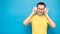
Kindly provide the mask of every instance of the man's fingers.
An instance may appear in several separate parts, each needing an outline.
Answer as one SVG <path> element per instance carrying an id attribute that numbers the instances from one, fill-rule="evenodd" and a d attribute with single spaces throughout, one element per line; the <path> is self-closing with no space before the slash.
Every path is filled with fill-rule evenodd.
<path id="1" fill-rule="evenodd" d="M 49 12 L 47 11 L 49 10 L 46 6 L 45 11 L 45 12 Z"/>
<path id="2" fill-rule="evenodd" d="M 33 11 L 37 11 L 37 7 L 33 7 Z"/>

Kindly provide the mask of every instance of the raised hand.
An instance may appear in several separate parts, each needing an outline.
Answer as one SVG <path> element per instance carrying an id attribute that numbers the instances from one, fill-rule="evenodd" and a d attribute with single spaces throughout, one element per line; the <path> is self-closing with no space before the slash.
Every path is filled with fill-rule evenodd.
<path id="1" fill-rule="evenodd" d="M 47 15 L 48 13 L 48 8 L 45 8 L 44 14 Z"/>
<path id="2" fill-rule="evenodd" d="M 37 9 L 37 7 L 34 7 L 32 12 L 35 13 L 36 13 Z"/>

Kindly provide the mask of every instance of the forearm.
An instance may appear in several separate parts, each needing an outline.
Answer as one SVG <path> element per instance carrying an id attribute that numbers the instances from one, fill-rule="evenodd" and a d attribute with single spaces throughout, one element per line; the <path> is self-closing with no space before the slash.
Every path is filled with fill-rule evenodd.
<path id="1" fill-rule="evenodd" d="M 27 18 L 27 20 L 31 20 L 29 19 L 34 15 L 33 11 Z"/>
<path id="2" fill-rule="evenodd" d="M 24 24 L 27 25 L 30 21 L 31 17 L 35 14 L 34 13 L 33 11 L 24 21 Z"/>
<path id="3" fill-rule="evenodd" d="M 54 28 L 56 25 L 55 24 L 50 17 L 46 14 L 46 16 L 50 23 L 49 24 Z"/>
<path id="4" fill-rule="evenodd" d="M 34 7 L 32 13 L 24 20 L 23 24 L 25 24 L 25 25 L 29 23 L 30 21 L 30 20 L 36 12 L 37 11 L 37 7 Z"/>

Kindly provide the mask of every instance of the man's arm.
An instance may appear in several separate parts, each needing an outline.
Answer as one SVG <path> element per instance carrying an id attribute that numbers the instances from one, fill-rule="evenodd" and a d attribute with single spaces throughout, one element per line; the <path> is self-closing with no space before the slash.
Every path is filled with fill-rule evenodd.
<path id="1" fill-rule="evenodd" d="M 52 28 L 56 27 L 56 26 L 52 19 L 47 15 L 46 16 L 50 23 L 49 23 L 52 27 Z"/>
<path id="2" fill-rule="evenodd" d="M 52 28 L 56 27 L 56 25 L 53 21 L 48 15 L 48 9 L 46 8 L 45 12 L 46 10 L 45 15 L 46 16 L 50 23 L 49 23 L 52 27 Z"/>
<path id="3" fill-rule="evenodd" d="M 23 24 L 26 25 L 30 22 L 31 17 L 36 13 L 37 7 L 34 7 L 32 13 L 24 20 Z"/>

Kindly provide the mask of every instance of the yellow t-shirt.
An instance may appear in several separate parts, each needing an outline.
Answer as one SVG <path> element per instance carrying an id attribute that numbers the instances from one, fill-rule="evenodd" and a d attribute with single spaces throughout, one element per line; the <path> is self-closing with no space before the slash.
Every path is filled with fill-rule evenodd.
<path id="1" fill-rule="evenodd" d="M 36 15 L 33 16 L 30 20 L 30 21 L 32 24 L 32 34 L 47 34 L 47 27 L 49 23 L 48 18 L 47 20 L 46 16 L 42 15 L 43 16 L 40 16 L 36 14 Z"/>

